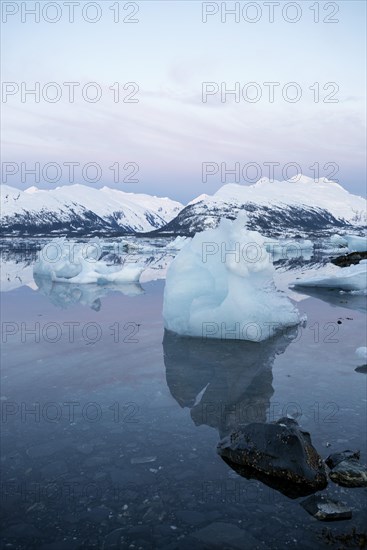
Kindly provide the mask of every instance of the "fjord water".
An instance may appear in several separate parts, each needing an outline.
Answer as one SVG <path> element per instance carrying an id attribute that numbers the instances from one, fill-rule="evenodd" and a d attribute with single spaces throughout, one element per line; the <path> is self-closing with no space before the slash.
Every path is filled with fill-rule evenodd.
<path id="1" fill-rule="evenodd" d="M 273 421 L 289 413 L 309 433 L 320 456 L 347 449 L 361 449 L 361 461 L 366 462 L 367 375 L 354 371 L 361 363 L 353 352 L 365 343 L 365 298 L 324 291 L 298 301 L 300 311 L 308 316 L 307 325 L 294 334 L 284 334 L 262 343 L 184 339 L 164 331 L 162 316 L 164 281 L 158 281 L 112 288 L 95 285 L 63 285 L 37 281 L 33 288 L 24 285 L 2 293 L 2 421 L 3 547 L 48 549 L 79 548 L 222 548 L 329 548 L 325 525 L 308 515 L 298 503 L 303 499 L 290 499 L 259 481 L 238 476 L 216 453 L 218 440 L 241 423 Z M 333 535 L 361 530 L 366 502 L 365 489 L 344 489 L 330 482 L 325 492 L 353 508 L 353 519 L 326 525 Z"/>

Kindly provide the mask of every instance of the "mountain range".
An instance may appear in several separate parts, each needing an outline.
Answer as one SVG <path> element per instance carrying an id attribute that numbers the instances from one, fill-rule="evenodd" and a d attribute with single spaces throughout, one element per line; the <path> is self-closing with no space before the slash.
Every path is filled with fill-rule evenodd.
<path id="1" fill-rule="evenodd" d="M 48 235 L 52 234 L 63 235 L 107 235 L 143 233 L 163 226 L 177 215 L 183 208 L 182 204 L 170 199 L 141 194 L 129 193 L 106 187 L 98 189 L 76 184 L 48 190 L 40 190 L 35 187 L 31 187 L 24 191 L 5 185 L 1 185 L 1 228 L 3 235 Z"/>
<path id="2" fill-rule="evenodd" d="M 129 193 L 106 187 L 96 189 L 81 185 L 62 186 L 51 190 L 42 190 L 32 187 L 24 191 L 5 185 L 1 185 L 1 228 L 3 236 L 51 235 L 84 236 L 97 235 L 108 236 L 133 234 L 158 235 L 192 235 L 207 228 L 216 227 L 222 217 L 234 219 L 240 211 L 247 211 L 250 227 L 266 234 L 275 236 L 289 232 L 311 232 L 335 228 L 364 227 L 367 223 L 366 199 L 350 193 L 340 185 L 324 178 L 316 181 L 302 174 L 286 181 L 271 181 L 264 177 L 253 185 L 225 184 L 214 195 L 200 195 L 185 206 L 170 199 L 141 194 Z"/>
<path id="3" fill-rule="evenodd" d="M 250 228 L 265 234 L 274 236 L 286 233 L 303 232 L 307 233 L 330 229 L 337 227 L 363 226 L 367 224 L 366 200 L 361 197 L 350 193 L 337 183 L 324 179 L 317 181 L 302 175 L 286 181 L 271 181 L 267 178 L 262 178 L 255 185 L 246 186 L 235 184 L 225 184 L 213 195 L 201 195 L 189 203 L 178 215 L 158 232 L 168 235 L 182 234 L 190 236 L 197 232 L 217 226 L 222 216 L 234 220 L 240 211 L 247 211 Z"/>

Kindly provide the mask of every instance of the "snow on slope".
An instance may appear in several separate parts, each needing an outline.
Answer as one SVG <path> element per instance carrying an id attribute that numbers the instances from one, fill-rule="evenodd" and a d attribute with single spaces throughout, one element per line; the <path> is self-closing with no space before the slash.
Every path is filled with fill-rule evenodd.
<path id="1" fill-rule="evenodd" d="M 231 202 L 239 204 L 250 202 L 257 204 L 272 206 L 291 205 L 302 205 L 310 207 L 316 207 L 327 210 L 338 219 L 342 219 L 352 222 L 367 223 L 366 200 L 359 196 L 350 193 L 340 185 L 325 178 L 320 178 L 318 182 L 309 177 L 303 175 L 299 175 L 286 181 L 271 181 L 267 178 L 262 178 L 255 184 L 248 186 L 236 184 L 227 184 L 221 187 L 213 196 L 202 195 L 188 204 L 194 204 L 205 198 L 212 198 L 216 201 Z"/>
<path id="2" fill-rule="evenodd" d="M 15 227 L 19 229 L 54 231 L 62 231 L 69 224 L 76 229 L 124 230 L 128 232 L 143 232 L 159 228 L 174 218 L 182 208 L 181 204 L 166 198 L 160 198 L 142 194 L 126 193 L 122 191 L 105 187 L 98 189 L 76 184 L 77 185 L 64 186 L 49 190 L 40 190 L 35 187 L 31 187 L 24 192 L 6 185 L 1 185 L 1 221 L 3 229 L 11 231 Z"/>
<path id="3" fill-rule="evenodd" d="M 238 215 L 241 210 L 246 210 L 250 219 L 250 227 L 263 233 L 280 232 L 290 230 L 311 232 L 335 227 L 342 227 L 347 225 L 364 226 L 367 222 L 366 200 L 359 196 L 351 194 L 340 185 L 324 178 L 317 181 L 303 175 L 299 175 L 287 181 L 271 181 L 267 178 L 260 179 L 256 184 L 248 186 L 235 184 L 227 184 L 223 186 L 213 195 L 201 195 L 192 201 L 170 222 L 160 232 L 167 234 L 176 234 L 191 235 L 196 232 L 216 227 L 222 217 L 233 219 Z"/>

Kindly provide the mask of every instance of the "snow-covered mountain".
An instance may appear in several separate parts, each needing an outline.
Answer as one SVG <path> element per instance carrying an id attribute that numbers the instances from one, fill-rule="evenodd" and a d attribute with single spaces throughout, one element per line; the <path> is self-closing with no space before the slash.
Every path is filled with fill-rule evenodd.
<path id="1" fill-rule="evenodd" d="M 317 182 L 307 176 L 299 175 L 287 181 L 271 181 L 267 178 L 260 179 L 256 184 L 249 186 L 234 184 L 226 184 L 213 195 L 201 195 L 192 201 L 171 221 L 156 232 L 167 235 L 177 234 L 192 235 L 207 228 L 216 227 L 222 217 L 235 219 L 240 211 L 247 211 L 251 228 L 259 230 L 263 234 L 279 235 L 288 232 L 310 232 L 351 226 L 362 227 L 367 224 L 366 200 L 359 196 L 351 194 L 340 185 L 326 179 L 321 179 Z"/>
<path id="2" fill-rule="evenodd" d="M 106 187 L 96 189 L 81 185 L 62 186 L 52 190 L 42 190 L 32 187 L 23 191 L 1 184 L 1 228 L 3 235 L 23 236 L 50 235 L 84 236 L 101 235 L 119 235 L 141 233 L 160 235 L 192 235 L 207 228 L 216 227 L 222 217 L 234 219 L 240 210 L 247 210 L 251 227 L 265 234 L 274 236 L 300 232 L 312 233 L 322 230 L 354 226 L 358 228 L 367 225 L 366 200 L 350 193 L 337 183 L 324 179 L 317 181 L 305 176 L 297 176 L 287 181 L 271 181 L 265 177 L 252 186 L 226 184 L 213 195 L 201 195 L 185 206 L 168 198 L 161 198 L 142 194 L 128 193 Z"/>
<path id="3" fill-rule="evenodd" d="M 1 227 L 3 235 L 43 235 L 58 234 L 62 235 L 125 234 L 147 232 L 161 227 L 174 218 L 183 207 L 183 205 L 168 198 L 163 198 L 141 194 L 129 193 L 106 187 L 96 189 L 77 184 L 49 190 L 42 190 L 32 187 L 24 191 L 5 185 L 1 185 Z"/>

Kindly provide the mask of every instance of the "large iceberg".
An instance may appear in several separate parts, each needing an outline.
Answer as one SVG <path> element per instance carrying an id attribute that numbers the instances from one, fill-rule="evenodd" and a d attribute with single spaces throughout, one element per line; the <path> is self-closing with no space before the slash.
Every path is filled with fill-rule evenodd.
<path id="1" fill-rule="evenodd" d="M 358 264 L 354 264 L 349 267 L 344 268 L 340 267 L 329 267 L 322 271 L 320 276 L 314 277 L 307 279 L 303 279 L 293 282 L 291 286 L 296 287 L 314 287 L 336 289 L 346 291 L 355 291 L 357 292 L 366 291 L 367 287 L 367 260 L 361 260 Z"/>
<path id="2" fill-rule="evenodd" d="M 275 270 L 270 257 L 266 250 L 264 238 L 257 232 L 249 231 L 244 228 L 246 221 L 245 216 L 241 216 L 234 222 L 223 218 L 218 228 L 198 233 L 181 250 L 168 269 L 164 297 L 163 313 L 165 328 L 180 335 L 197 337 L 261 341 L 273 336 L 283 328 L 297 325 L 300 321 L 299 312 L 285 295 L 276 290 L 273 280 Z"/>
<path id="3" fill-rule="evenodd" d="M 54 282 L 73 283 L 83 284 L 88 283 L 96 283 L 101 284 L 138 282 L 144 267 L 135 262 L 122 262 L 116 254 L 106 253 L 98 239 L 94 239 L 86 243 L 78 243 L 69 241 L 65 238 L 56 238 L 44 246 L 39 254 L 33 270 L 34 275 L 48 277 Z"/>

